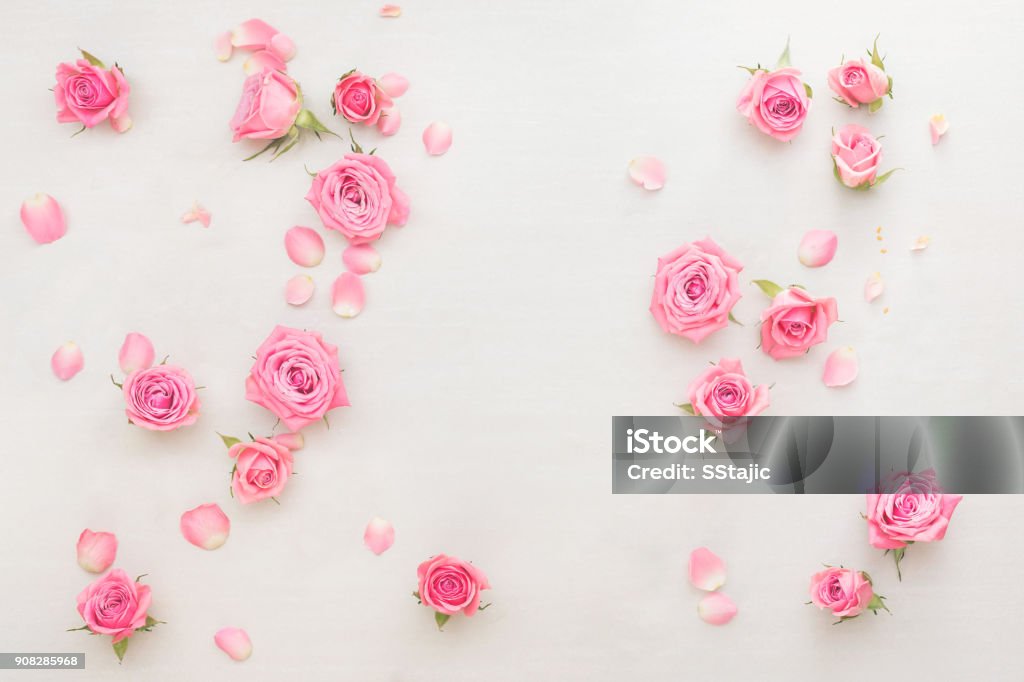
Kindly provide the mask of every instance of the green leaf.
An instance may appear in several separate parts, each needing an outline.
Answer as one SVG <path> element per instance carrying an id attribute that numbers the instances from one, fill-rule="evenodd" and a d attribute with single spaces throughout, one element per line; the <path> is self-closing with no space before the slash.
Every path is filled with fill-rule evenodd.
<path id="1" fill-rule="evenodd" d="M 810 85 L 805 82 L 806 83 L 803 83 L 806 94 L 809 99 L 813 99 L 813 91 Z"/>
<path id="2" fill-rule="evenodd" d="M 790 40 L 787 36 L 787 41 L 784 50 L 780 56 L 777 62 L 776 68 L 779 69 L 784 68 L 790 66 Z"/>
<path id="3" fill-rule="evenodd" d="M 899 170 L 904 170 L 901 168 L 894 168 L 881 175 L 877 177 L 875 181 L 869 185 L 864 185 L 867 186 L 874 187 L 880 185 L 888 180 L 891 175 L 895 172 Z"/>
<path id="4" fill-rule="evenodd" d="M 874 113 L 881 109 L 884 103 L 884 99 L 881 97 L 871 102 L 868 106 L 869 113 Z"/>
<path id="5" fill-rule="evenodd" d="M 85 59 L 92 65 L 98 67 L 102 69 L 106 68 L 104 63 L 99 59 L 90 53 L 83 49 L 79 48 L 79 50 L 83 57 Z"/>
<path id="6" fill-rule="evenodd" d="M 125 638 L 111 645 L 119 661 L 122 662 L 128 647 L 129 642 L 129 638 Z"/>
<path id="7" fill-rule="evenodd" d="M 145 627 L 152 627 L 159 624 L 164 624 L 164 621 L 160 621 L 147 614 L 144 628 Z"/>
<path id="8" fill-rule="evenodd" d="M 450 618 L 450 615 L 439 612 L 435 612 L 434 617 L 439 631 L 443 630 L 443 627 L 447 622 Z"/>
<path id="9" fill-rule="evenodd" d="M 222 440 L 225 446 L 230 449 L 234 445 L 241 442 L 241 440 L 237 438 L 230 436 L 223 435 L 218 432 L 218 434 Z"/>
<path id="10" fill-rule="evenodd" d="M 728 315 L 728 317 L 729 321 L 734 323 L 740 326 L 746 326 L 741 322 L 735 318 L 731 311 Z"/>
<path id="11" fill-rule="evenodd" d="M 784 290 L 784 289 L 772 281 L 766 280 L 753 280 L 753 284 L 757 285 L 768 297 L 772 299 Z"/>
<path id="12" fill-rule="evenodd" d="M 695 416 L 696 414 L 692 404 L 688 403 L 681 404 L 675 404 L 678 408 L 685 412 L 689 413 L 691 415 Z"/>
<path id="13" fill-rule="evenodd" d="M 872 64 L 884 71 L 885 70 L 884 63 L 878 52 L 877 46 L 877 42 L 880 34 L 876 36 L 871 53 L 871 58 Z"/>

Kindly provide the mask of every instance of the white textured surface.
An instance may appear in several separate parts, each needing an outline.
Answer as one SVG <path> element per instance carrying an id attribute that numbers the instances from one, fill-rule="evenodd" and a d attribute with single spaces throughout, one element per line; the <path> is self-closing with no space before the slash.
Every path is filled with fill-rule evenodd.
<path id="1" fill-rule="evenodd" d="M 738 355 L 756 382 L 773 382 L 773 414 L 1018 414 L 1022 412 L 1020 255 L 1023 250 L 1018 37 L 1024 28 L 1024 6 L 1015 2 L 861 2 L 840 7 L 819 2 L 405 2 L 401 19 L 382 20 L 369 2 L 183 2 L 156 4 L 5 2 L 1 91 L 6 92 L 0 278 L 4 550 L 0 555 L 0 650 L 87 651 L 89 670 L 60 679 L 337 679 L 378 680 L 863 679 L 867 674 L 989 679 L 1020 678 L 1014 642 L 1021 639 L 1022 498 L 971 496 L 959 508 L 946 542 L 909 551 L 903 581 L 866 541 L 859 497 L 611 497 L 608 461 L 609 415 L 671 413 L 693 374 L 722 355 Z M 366 279 L 368 306 L 357 320 L 340 320 L 329 309 L 329 284 L 341 270 L 341 240 L 330 234 L 314 300 L 300 310 L 283 303 L 283 284 L 298 270 L 284 255 L 283 234 L 291 224 L 320 225 L 303 198 L 309 182 L 302 165 L 320 169 L 344 152 L 341 142 L 308 140 L 274 163 L 239 161 L 254 148 L 231 144 L 227 125 L 241 87 L 243 56 L 221 65 L 213 58 L 212 37 L 252 15 L 264 18 L 294 38 L 299 54 L 289 65 L 315 112 L 331 125 L 328 95 L 334 77 L 354 66 L 375 75 L 397 70 L 413 83 L 400 102 L 405 126 L 395 139 L 358 131 L 393 167 L 413 203 L 410 224 L 379 244 L 385 265 Z M 769 278 L 838 297 L 841 319 L 829 344 L 800 360 L 775 363 L 755 350 L 754 320 L 765 301 L 753 286 L 734 312 L 748 327 L 723 330 L 698 347 L 661 333 L 646 310 L 657 256 L 707 233 L 745 263 L 744 279 Z M 227 496 L 229 462 L 215 433 L 267 432 L 275 420 L 243 397 L 243 380 L 256 347 L 277 323 L 317 329 L 339 346 L 352 406 L 310 431 L 282 503 L 241 507 Z M 75 594 L 90 580 L 74 563 L 74 541 L 84 526 L 118 533 L 118 567 L 150 575 L 156 615 L 169 623 L 134 639 L 121 669 L 104 641 L 76 632 Z M 142 331 L 205 385 L 201 421 L 181 432 L 160 436 L 127 425 L 108 375 L 127 331 Z M 76 45 L 123 65 L 132 83 L 133 130 L 124 135 L 55 124 L 49 92 L 56 62 L 73 57 Z M 805 130 L 792 144 L 779 144 L 750 129 L 732 108 L 745 76 L 735 64 L 772 63 L 787 37 L 816 95 Z M 491 577 L 493 608 L 470 620 L 455 617 L 442 635 L 411 597 L 418 561 L 439 550 L 475 560 Z M 867 568 L 895 613 L 836 626 L 804 603 L 807 578 L 822 561 Z M 843 54 L 856 54 L 880 31 L 897 98 L 872 118 L 830 101 L 824 73 Z M 848 193 L 833 182 L 828 155 L 829 129 L 863 121 L 885 138 L 887 165 L 907 168 L 876 192 Z M 726 559 L 740 615 L 724 629 L 702 624 L 683 569 L 689 550 L 705 543 Z M 36 190 L 50 192 L 66 206 L 69 234 L 53 246 L 37 247 L 20 230 L 17 205 Z M 176 529 L 180 512 L 207 501 L 220 502 L 234 523 L 228 544 L 209 554 L 188 545 Z M 829 348 L 852 343 L 860 352 L 861 378 L 844 390 L 825 389 L 819 375 Z M 831 266 L 810 272 L 795 259 L 800 235 L 815 227 L 839 232 L 839 253 Z M 652 195 L 628 183 L 626 165 L 639 154 L 657 154 L 669 167 L 666 189 Z M 256 649 L 250 661 L 236 665 L 214 647 L 211 636 L 225 624 L 247 628 Z M 51 377 L 48 356 L 68 338 L 84 349 L 87 368 L 67 385 Z M 364 524 L 376 514 L 396 524 L 397 543 L 380 558 L 360 546 Z M 455 142 L 446 157 L 427 158 L 419 133 L 439 118 L 453 125 Z M 214 213 L 210 230 L 177 222 L 196 198 Z M 951 131 L 937 148 L 928 144 L 927 119 L 939 111 L 949 116 Z M 880 269 L 889 289 L 873 306 L 862 301 L 863 281 Z M 920 233 L 934 237 L 928 252 L 907 251 Z"/>

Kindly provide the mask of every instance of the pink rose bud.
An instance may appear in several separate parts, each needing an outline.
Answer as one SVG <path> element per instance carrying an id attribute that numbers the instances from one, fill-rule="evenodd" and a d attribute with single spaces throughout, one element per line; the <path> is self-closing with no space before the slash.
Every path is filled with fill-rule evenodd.
<path id="1" fill-rule="evenodd" d="M 858 374 L 858 360 L 854 347 L 848 346 L 833 351 L 826 360 L 822 380 L 826 387 L 838 387 L 845 386 L 853 382 Z"/>
<path id="2" fill-rule="evenodd" d="M 811 347 L 827 340 L 829 326 L 838 319 L 837 301 L 833 298 L 815 298 L 800 287 L 790 287 L 775 295 L 770 306 L 761 315 L 761 333 L 762 351 L 776 360 L 803 356 Z"/>
<path id="3" fill-rule="evenodd" d="M 120 368 L 126 375 L 141 369 L 152 367 L 155 357 L 155 352 L 152 343 L 146 336 L 139 333 L 132 332 L 127 335 L 119 352 L 118 360 Z"/>
<path id="4" fill-rule="evenodd" d="M 422 562 L 417 568 L 418 586 L 417 593 L 422 603 L 436 612 L 448 616 L 461 612 L 468 616 L 472 616 L 479 610 L 482 591 L 490 589 L 489 581 L 483 571 L 470 562 L 443 554 L 438 554 Z M 442 626 L 442 621 L 438 621 L 438 626 Z"/>
<path id="5" fill-rule="evenodd" d="M 288 256 L 295 264 L 305 267 L 314 267 L 322 261 L 325 251 L 325 245 L 321 236 L 312 228 L 300 226 L 294 226 L 287 231 L 285 237 L 285 245 Z"/>
<path id="6" fill-rule="evenodd" d="M 878 182 L 878 172 L 882 154 L 882 144 L 865 128 L 855 124 L 848 124 L 837 130 L 832 139 L 832 151 L 835 175 L 842 184 L 850 188 L 870 187 Z"/>
<path id="7" fill-rule="evenodd" d="M 349 271 L 357 275 L 363 275 L 377 271 L 380 267 L 382 263 L 381 255 L 369 244 L 363 245 L 356 245 L 347 247 L 342 254 L 342 259 L 345 266 Z"/>
<path id="8" fill-rule="evenodd" d="M 118 542 L 115 535 L 108 532 L 94 532 L 86 528 L 80 535 L 76 546 L 77 562 L 83 569 L 92 573 L 103 573 L 112 565 L 115 560 Z"/>
<path id="9" fill-rule="evenodd" d="M 385 136 L 394 136 L 399 130 L 401 125 L 402 119 L 399 109 L 393 106 L 381 112 L 380 117 L 377 122 L 377 128 L 380 133 Z"/>
<path id="10" fill-rule="evenodd" d="M 699 589 L 707 591 L 713 591 L 725 584 L 725 564 L 718 556 L 705 547 L 701 547 L 692 551 L 689 561 L 689 578 L 692 584 Z"/>
<path id="11" fill-rule="evenodd" d="M 405 77 L 393 72 L 389 72 L 378 79 L 381 87 L 387 95 L 394 98 L 402 96 L 407 90 L 409 86 L 409 82 Z"/>
<path id="12" fill-rule="evenodd" d="M 827 609 L 841 619 L 856 617 L 866 609 L 874 611 L 885 608 L 880 597 L 876 597 L 870 580 L 866 574 L 848 568 L 829 567 L 813 575 L 809 587 L 811 602 L 820 609 Z"/>
<path id="13" fill-rule="evenodd" d="M 230 520 L 218 505 L 212 504 L 204 504 L 183 513 L 180 519 L 180 530 L 187 541 L 197 547 L 207 550 L 213 550 L 222 546 L 227 540 L 230 530 Z"/>
<path id="14" fill-rule="evenodd" d="M 332 310 L 338 315 L 344 318 L 353 318 L 361 312 L 365 303 L 365 291 L 361 279 L 356 275 L 350 272 L 343 272 L 335 281 L 332 287 Z"/>
<path id="15" fill-rule="evenodd" d="M 798 249 L 798 260 L 805 266 L 814 268 L 821 267 L 830 263 L 836 252 L 838 241 L 837 235 L 833 232 L 828 230 L 810 230 L 803 236 Z"/>
<path id="16" fill-rule="evenodd" d="M 132 578 L 123 569 L 114 569 L 90 584 L 77 595 L 77 610 L 91 633 L 111 636 L 113 645 L 134 635 L 138 629 L 147 626 L 148 610 L 152 600 L 151 588 Z M 119 660 L 123 657 L 125 649 L 114 648 Z"/>
<path id="17" fill-rule="evenodd" d="M 84 357 L 79 347 L 74 342 L 67 342 L 59 347 L 52 356 L 51 361 L 51 367 L 54 374 L 62 381 L 68 381 L 84 368 Z"/>
<path id="18" fill-rule="evenodd" d="M 336 114 L 342 117 L 351 123 L 360 123 L 370 126 L 376 125 L 383 112 L 391 108 L 393 104 L 391 97 L 385 92 L 379 81 L 357 70 L 352 70 L 340 79 L 336 85 L 333 97 L 333 103 Z"/>
<path id="19" fill-rule="evenodd" d="M 51 243 L 64 236 L 66 232 L 66 222 L 61 207 L 53 197 L 44 193 L 39 193 L 23 202 L 20 212 L 21 221 L 32 239 L 41 244 Z"/>
<path id="20" fill-rule="evenodd" d="M 704 597 L 698 604 L 698 613 L 701 619 L 712 625 L 723 625 L 729 622 L 737 614 L 738 610 L 732 599 L 725 595 L 718 592 L 712 592 Z"/>
<path id="21" fill-rule="evenodd" d="M 214 639 L 216 646 L 226 653 L 229 657 L 236 661 L 243 661 L 249 658 L 252 653 L 252 646 L 251 641 L 245 630 L 237 628 L 223 628 L 215 634 Z"/>
<path id="22" fill-rule="evenodd" d="M 290 451 L 296 451 L 302 449 L 304 446 L 304 436 L 299 432 L 295 432 L 293 433 L 284 433 L 274 436 L 271 440 L 285 447 Z"/>
<path id="23" fill-rule="evenodd" d="M 285 293 L 285 298 L 287 303 L 294 306 L 300 306 L 306 303 L 313 295 L 315 291 L 315 283 L 313 279 L 307 275 L 296 275 L 287 281 Z"/>
<path id="24" fill-rule="evenodd" d="M 828 72 L 828 80 L 829 86 L 837 96 L 855 109 L 861 104 L 870 104 L 879 103 L 869 108 L 873 112 L 881 106 L 881 98 L 888 94 L 890 89 L 889 78 L 884 70 L 867 60 L 861 59 L 848 59 L 841 66 L 835 67 Z"/>
<path id="25" fill-rule="evenodd" d="M 787 67 L 771 71 L 756 69 L 740 94 L 736 106 L 739 113 L 761 132 L 781 141 L 790 141 L 800 132 L 809 110 L 811 98 L 798 69 Z"/>
<path id="26" fill-rule="evenodd" d="M 391 547 L 394 541 L 395 531 L 391 523 L 378 517 L 374 517 L 367 526 L 364 533 L 364 543 L 374 554 L 379 555 Z"/>
<path id="27" fill-rule="evenodd" d="M 658 158 L 651 156 L 635 157 L 629 164 L 628 171 L 631 181 L 649 191 L 659 190 L 663 187 L 666 179 L 666 171 L 664 163 Z"/>
<path id="28" fill-rule="evenodd" d="M 433 122 L 424 131 L 422 137 L 425 148 L 429 155 L 442 155 L 446 153 L 452 144 L 452 129 L 445 122 Z"/>

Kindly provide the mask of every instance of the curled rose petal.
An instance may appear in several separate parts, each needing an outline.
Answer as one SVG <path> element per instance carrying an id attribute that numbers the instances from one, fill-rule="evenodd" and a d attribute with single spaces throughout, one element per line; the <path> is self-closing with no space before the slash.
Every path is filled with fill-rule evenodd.
<path id="1" fill-rule="evenodd" d="M 39 193 L 23 202 L 20 211 L 21 220 L 26 230 L 34 241 L 40 244 L 52 243 L 66 234 L 66 222 L 61 207 L 53 197 L 44 193 Z"/>
<path id="2" fill-rule="evenodd" d="M 217 35 L 214 41 L 214 47 L 216 56 L 218 60 L 223 62 L 229 60 L 233 52 L 232 35 L 232 31 L 227 31 Z"/>
<path id="3" fill-rule="evenodd" d="M 854 347 L 848 346 L 833 351 L 826 360 L 822 380 L 827 387 L 838 387 L 845 386 L 853 382 L 858 374 L 858 360 Z"/>
<path id="4" fill-rule="evenodd" d="M 926 249 L 930 244 L 931 238 L 927 236 L 918 236 L 915 240 L 910 250 L 913 251 L 922 251 Z"/>
<path id="5" fill-rule="evenodd" d="M 382 263 L 381 255 L 369 244 L 348 246 L 342 253 L 342 259 L 345 266 L 349 271 L 357 275 L 363 275 L 377 271 L 380 267 Z"/>
<path id="6" fill-rule="evenodd" d="M 737 614 L 738 610 L 734 602 L 727 596 L 718 592 L 714 592 L 705 596 L 698 604 L 698 613 L 701 619 L 710 624 L 715 625 L 723 625 L 729 622 Z"/>
<path id="7" fill-rule="evenodd" d="M 391 523 L 378 517 L 374 517 L 367 526 L 364 533 L 364 543 L 374 554 L 379 555 L 391 547 L 394 541 L 395 531 Z"/>
<path id="8" fill-rule="evenodd" d="M 304 446 L 304 438 L 301 432 L 296 432 L 292 433 L 281 433 L 270 439 L 292 451 L 301 450 Z"/>
<path id="9" fill-rule="evenodd" d="M 151 367 L 155 358 L 155 350 L 150 340 L 143 334 L 133 332 L 127 334 L 118 355 L 119 366 L 126 375 L 141 369 Z"/>
<path id="10" fill-rule="evenodd" d="M 84 357 L 79 347 L 74 342 L 67 342 L 59 347 L 52 356 L 51 361 L 51 367 L 54 374 L 62 381 L 68 381 L 84 368 Z"/>
<path id="11" fill-rule="evenodd" d="M 666 179 L 666 168 L 660 159 L 650 156 L 635 157 L 629 164 L 628 170 L 631 180 L 638 185 L 649 191 L 659 190 L 663 187 Z"/>
<path id="12" fill-rule="evenodd" d="M 377 127 L 380 133 L 385 136 L 392 136 L 396 134 L 401 126 L 402 118 L 398 107 L 391 107 L 382 112 L 380 117 L 377 122 Z"/>
<path id="13" fill-rule="evenodd" d="M 718 556 L 705 547 L 701 547 L 692 551 L 689 560 L 689 578 L 692 584 L 699 589 L 707 591 L 713 591 L 725 584 L 725 564 Z"/>
<path id="14" fill-rule="evenodd" d="M 181 216 L 181 223 L 188 224 L 194 222 L 199 222 L 205 228 L 209 227 L 211 220 L 211 214 L 202 206 L 198 202 L 194 202 L 190 210 Z"/>
<path id="15" fill-rule="evenodd" d="M 213 550 L 222 546 L 227 540 L 230 530 L 230 520 L 218 505 L 210 503 L 201 505 L 182 514 L 180 520 L 180 529 L 185 539 L 195 546 L 205 550 Z"/>
<path id="16" fill-rule="evenodd" d="M 445 122 L 433 122 L 423 132 L 422 139 L 427 153 L 431 155 L 442 155 L 447 152 L 452 143 L 452 129 Z"/>
<path id="17" fill-rule="evenodd" d="M 938 144 L 939 140 L 948 130 L 949 124 L 946 118 L 943 114 L 935 114 L 929 120 L 929 128 L 932 146 Z"/>
<path id="18" fill-rule="evenodd" d="M 278 33 L 271 38 L 267 48 L 285 62 L 289 61 L 295 56 L 296 48 L 293 40 L 288 36 L 282 33 Z"/>
<path id="19" fill-rule="evenodd" d="M 243 64 L 243 69 L 246 75 L 251 75 L 263 72 L 264 69 L 271 69 L 277 71 L 284 72 L 288 69 L 281 57 L 269 50 L 260 50 L 252 54 Z"/>
<path id="20" fill-rule="evenodd" d="M 405 77 L 393 72 L 390 72 L 380 77 L 378 81 L 385 94 L 391 97 L 396 98 L 402 96 L 407 90 L 409 86 L 409 82 Z"/>
<path id="21" fill-rule="evenodd" d="M 243 661 L 250 657 L 252 650 L 252 646 L 251 641 L 245 630 L 237 628 L 223 628 L 216 633 L 214 637 L 215 644 L 230 657 L 236 661 Z"/>
<path id="22" fill-rule="evenodd" d="M 264 49 L 270 44 L 273 37 L 279 33 L 277 29 L 259 19 L 254 18 L 244 22 L 231 32 L 231 43 L 234 47 L 252 50 Z"/>
<path id="23" fill-rule="evenodd" d="M 400 16 L 402 11 L 400 6 L 393 4 L 385 4 L 380 8 L 379 14 L 381 17 L 390 18 L 396 18 Z"/>
<path id="24" fill-rule="evenodd" d="M 308 302 L 315 292 L 315 283 L 313 279 L 307 275 L 297 275 L 288 280 L 285 291 L 285 298 L 287 303 L 294 306 L 300 306 Z"/>
<path id="25" fill-rule="evenodd" d="M 365 292 L 361 279 L 356 275 L 350 272 L 344 272 L 336 279 L 332 287 L 332 310 L 338 315 L 344 318 L 351 318 L 357 316 L 363 308 L 365 303 Z"/>
<path id="26" fill-rule="evenodd" d="M 827 230 L 810 230 L 803 236 L 798 249 L 798 260 L 807 267 L 821 267 L 828 264 L 833 258 L 837 248 L 838 238 L 834 232 Z"/>
<path id="27" fill-rule="evenodd" d="M 115 535 L 108 532 L 94 532 L 89 529 L 84 529 L 80 535 L 76 546 L 77 562 L 84 570 L 94 573 L 103 573 L 112 565 L 115 560 L 118 542 Z"/>
<path id="28" fill-rule="evenodd" d="M 325 248 L 323 239 L 316 231 L 309 227 L 295 226 L 287 231 L 285 237 L 285 246 L 289 257 L 295 264 L 306 267 L 314 267 L 323 260 Z"/>
<path id="29" fill-rule="evenodd" d="M 885 286 L 880 272 L 873 272 L 869 277 L 865 283 L 864 290 L 864 297 L 867 302 L 871 302 L 880 296 L 884 292 Z"/>

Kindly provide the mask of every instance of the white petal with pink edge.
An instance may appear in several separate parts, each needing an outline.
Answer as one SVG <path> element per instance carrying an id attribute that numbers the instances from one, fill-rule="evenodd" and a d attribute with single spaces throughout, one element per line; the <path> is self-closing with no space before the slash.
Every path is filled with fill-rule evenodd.
<path id="1" fill-rule="evenodd" d="M 639 156 L 630 161 L 628 168 L 629 175 L 632 181 L 647 190 L 652 191 L 659 190 L 664 186 L 666 179 L 666 169 L 664 163 L 658 158 L 651 156 Z"/>
<path id="2" fill-rule="evenodd" d="M 94 573 L 103 573 L 112 565 L 116 557 L 118 543 L 115 535 L 108 532 L 95 532 L 89 529 L 84 529 L 80 535 L 76 545 L 77 562 L 82 569 Z"/>
<path id="3" fill-rule="evenodd" d="M 127 334 L 118 354 L 118 361 L 122 372 L 126 375 L 138 370 L 151 367 L 155 359 L 155 350 L 151 341 L 143 334 L 133 332 Z"/>
<path id="4" fill-rule="evenodd" d="M 688 569 L 690 582 L 700 590 L 713 591 L 725 584 L 726 578 L 725 565 L 723 561 L 706 547 L 699 547 L 691 552 Z"/>
<path id="5" fill-rule="evenodd" d="M 852 346 L 846 346 L 833 351 L 826 360 L 822 377 L 823 384 L 828 387 L 841 387 L 850 384 L 857 378 L 859 367 L 857 354 Z"/>
<path id="6" fill-rule="evenodd" d="M 180 529 L 183 536 L 190 544 L 205 550 L 213 550 L 219 548 L 227 541 L 230 531 L 230 520 L 217 504 L 211 503 L 201 505 L 182 514 L 180 518 Z"/>
<path id="7" fill-rule="evenodd" d="M 705 596 L 698 604 L 698 613 L 701 619 L 712 625 L 724 625 L 733 619 L 738 611 L 737 607 L 731 598 L 719 592 L 714 592 Z"/>
<path id="8" fill-rule="evenodd" d="M 826 265 L 833 259 L 837 248 L 838 238 L 834 232 L 827 230 L 810 230 L 802 237 L 798 250 L 798 260 L 805 266 L 814 268 Z"/>
<path id="9" fill-rule="evenodd" d="M 288 280 L 285 290 L 285 299 L 287 303 L 293 306 L 300 306 L 308 302 L 315 292 L 315 283 L 313 279 L 307 275 L 297 275 Z"/>
<path id="10" fill-rule="evenodd" d="M 51 359 L 51 367 L 54 374 L 57 378 L 63 381 L 68 381 L 83 369 L 84 365 L 84 357 L 82 352 L 78 346 L 73 342 L 67 342 L 59 347 L 54 353 Z"/>
<path id="11" fill-rule="evenodd" d="M 382 261 L 381 257 L 375 248 L 368 244 L 348 246 L 342 253 L 342 259 L 345 266 L 349 271 L 357 275 L 363 275 L 377 271 L 382 266 Z"/>
<path id="12" fill-rule="evenodd" d="M 250 638 L 244 629 L 229 627 L 220 629 L 214 636 L 215 644 L 231 658 L 236 661 L 243 661 L 247 659 L 251 656 L 253 647 Z"/>
<path id="13" fill-rule="evenodd" d="M 932 145 L 937 145 L 941 137 L 946 134 L 949 128 L 949 123 L 944 114 L 935 114 L 929 120 L 929 130 Z"/>
<path id="14" fill-rule="evenodd" d="M 344 272 L 336 279 L 332 287 L 332 310 L 338 315 L 344 318 L 352 318 L 360 314 L 365 304 L 365 292 L 361 278 L 350 272 Z"/>

